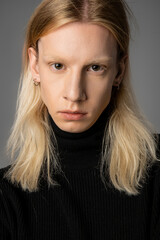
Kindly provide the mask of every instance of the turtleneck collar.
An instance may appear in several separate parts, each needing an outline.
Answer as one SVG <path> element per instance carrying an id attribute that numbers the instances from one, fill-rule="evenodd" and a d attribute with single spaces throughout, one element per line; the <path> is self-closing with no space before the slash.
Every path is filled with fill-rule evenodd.
<path id="1" fill-rule="evenodd" d="M 105 127 L 107 123 L 109 116 L 109 106 L 105 108 L 105 109 L 100 116 L 96 122 L 87 130 L 80 133 L 73 133 L 64 131 L 59 128 L 55 123 L 50 114 L 49 115 L 50 122 L 56 138 L 58 145 L 58 150 L 59 152 L 61 165 L 68 169 L 75 169 L 93 167 L 97 165 L 100 156 L 102 145 L 102 141 L 104 134 Z"/>

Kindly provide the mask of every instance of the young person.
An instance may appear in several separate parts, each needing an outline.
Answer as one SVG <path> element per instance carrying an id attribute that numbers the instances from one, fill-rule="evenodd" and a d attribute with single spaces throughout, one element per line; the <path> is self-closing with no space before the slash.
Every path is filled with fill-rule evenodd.
<path id="1" fill-rule="evenodd" d="M 11 239 L 20 240 L 24 239 L 87 240 L 107 239 L 111 240 L 160 239 L 160 187 L 159 136 L 140 112 L 135 99 L 129 76 L 129 45 L 130 35 L 128 21 L 129 10 L 125 2 L 121 0 L 80 0 L 44 0 L 36 9 L 28 24 L 23 54 L 24 59 L 22 77 L 20 83 L 16 116 L 11 135 L 8 141 L 8 153 L 10 150 L 12 161 L 10 165 L 0 170 L 0 236 L 2 240 Z"/>

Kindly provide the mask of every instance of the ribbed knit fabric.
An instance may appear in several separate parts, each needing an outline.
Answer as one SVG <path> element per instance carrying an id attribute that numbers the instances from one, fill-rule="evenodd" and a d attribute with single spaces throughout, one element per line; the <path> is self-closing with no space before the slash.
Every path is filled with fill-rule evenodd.
<path id="1" fill-rule="evenodd" d="M 139 195 L 135 196 L 129 196 L 112 188 L 105 189 L 100 177 L 98 166 L 98 162 L 100 158 L 100 151 L 104 129 L 107 118 L 106 109 L 95 124 L 89 129 L 81 133 L 69 133 L 61 130 L 50 117 L 52 127 L 55 133 L 61 158 L 61 162 L 66 178 L 60 175 L 54 176 L 60 185 L 55 187 L 48 188 L 44 181 L 38 192 L 32 192 L 24 191 L 19 187 L 13 185 L 5 179 L 3 179 L 3 174 L 10 166 L 0 169 L 0 239 L 7 240 L 104 240 L 160 240 L 160 163 L 155 164 L 150 170 L 149 175 Z"/>

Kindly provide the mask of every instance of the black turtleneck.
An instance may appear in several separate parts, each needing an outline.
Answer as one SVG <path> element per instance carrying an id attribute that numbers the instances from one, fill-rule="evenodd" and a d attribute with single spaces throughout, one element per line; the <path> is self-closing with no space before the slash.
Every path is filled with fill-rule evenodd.
<path id="1" fill-rule="evenodd" d="M 99 169 L 96 167 L 100 156 L 101 147 L 104 130 L 108 118 L 107 116 L 108 112 L 106 108 L 93 126 L 84 132 L 80 133 L 70 133 L 59 129 L 50 116 L 51 124 L 55 133 L 61 158 L 61 163 L 64 167 L 65 177 L 61 175 L 56 175 L 59 186 L 51 186 L 50 188 L 45 184 L 36 192 L 28 193 L 30 192 L 22 190 L 20 186 L 16 186 L 4 179 L 3 176 L 9 166 L 0 170 L 0 239 L 7 240 L 65 240 L 146 240 L 160 240 L 160 166 L 154 167 L 147 181 L 141 190 L 139 195 L 134 196 L 130 196 L 113 188 L 105 189 L 100 177 Z"/>

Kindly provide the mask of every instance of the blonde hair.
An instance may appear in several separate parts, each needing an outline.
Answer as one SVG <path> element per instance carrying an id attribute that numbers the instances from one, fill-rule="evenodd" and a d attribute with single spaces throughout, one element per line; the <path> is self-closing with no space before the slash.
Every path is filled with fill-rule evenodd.
<path id="1" fill-rule="evenodd" d="M 39 190 L 39 182 L 42 172 L 45 177 L 45 167 L 47 172 L 47 180 L 48 186 L 53 185 L 59 185 L 56 181 L 52 179 L 51 175 L 58 173 L 64 174 L 60 164 L 56 139 L 53 131 L 49 123 L 49 116 L 47 108 L 41 99 L 40 88 L 33 85 L 31 72 L 29 66 L 29 59 L 27 51 L 29 47 L 33 47 L 38 52 L 38 41 L 41 37 L 65 24 L 78 21 L 81 22 L 87 22 L 103 26 L 110 30 L 116 39 L 118 44 L 117 53 L 118 51 L 118 62 L 124 56 L 129 54 L 129 46 L 130 34 L 127 16 L 129 10 L 124 1 L 120 0 L 44 0 L 36 9 L 28 24 L 23 53 L 23 70 L 21 75 L 17 102 L 15 119 L 10 136 L 7 143 L 7 154 L 10 154 L 12 161 L 11 167 L 4 176 L 14 184 L 20 184 L 23 190 L 27 190 L 31 192 Z M 145 118 L 139 109 L 133 91 L 130 81 L 129 72 L 129 57 L 126 63 L 126 68 L 123 80 L 119 91 L 113 90 L 110 102 L 112 109 L 110 116 L 105 128 L 99 169 L 101 178 L 105 186 L 107 185 L 106 178 L 107 174 L 109 174 L 110 183 L 117 189 L 124 192 L 129 195 L 135 195 L 139 193 L 139 189 L 146 178 L 148 169 L 154 162 L 159 160 L 156 155 L 158 135 L 154 134 L 154 128 Z M 55 139 L 51 142 L 51 135 Z"/>

